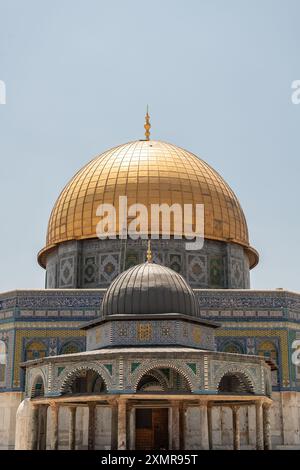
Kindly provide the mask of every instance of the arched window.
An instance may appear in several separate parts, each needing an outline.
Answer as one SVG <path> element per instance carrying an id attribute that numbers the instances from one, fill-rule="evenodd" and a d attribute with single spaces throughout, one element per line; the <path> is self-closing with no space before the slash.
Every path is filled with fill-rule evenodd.
<path id="1" fill-rule="evenodd" d="M 26 360 L 31 360 L 45 357 L 47 354 L 47 348 L 45 344 L 43 342 L 39 341 L 34 341 L 30 343 L 29 343 L 26 348 Z"/>
<path id="2" fill-rule="evenodd" d="M 1 340 L 0 343 L 0 384 L 4 384 L 5 380 L 6 370 L 7 357 L 6 346 L 5 342 Z"/>
<path id="3" fill-rule="evenodd" d="M 222 348 L 223 352 L 230 353 L 243 354 L 243 352 L 244 352 L 241 344 L 240 343 L 231 341 L 232 342 L 229 342 L 225 343 L 224 347 Z"/>
<path id="4" fill-rule="evenodd" d="M 154 368 L 145 373 L 140 379 L 137 386 L 137 392 L 143 393 L 150 392 L 175 392 L 190 393 L 191 389 L 189 384 L 186 378 L 180 373 L 176 370 L 171 368 L 169 369 L 164 369 Z"/>
<path id="5" fill-rule="evenodd" d="M 138 385 L 137 390 L 141 392 L 163 391 L 168 387 L 164 387 L 164 384 L 162 380 L 150 373 L 149 374 L 145 374 L 141 379 Z"/>
<path id="6" fill-rule="evenodd" d="M 60 354 L 73 354 L 81 352 L 81 350 L 80 346 L 76 343 L 72 341 L 71 341 L 64 344 L 61 349 Z"/>
<path id="7" fill-rule="evenodd" d="M 31 394 L 31 398 L 39 397 L 44 396 L 44 384 L 43 380 L 41 376 L 38 376 L 35 380 L 32 389 Z"/>
<path id="8" fill-rule="evenodd" d="M 266 358 L 267 359 L 272 359 L 277 365 L 278 360 L 278 356 L 276 347 L 272 341 L 265 341 L 261 343 L 260 344 L 258 348 L 257 354 Z"/>
<path id="9" fill-rule="evenodd" d="M 63 392 L 67 394 L 94 394 L 107 393 L 106 385 L 102 377 L 96 372 L 92 370 L 88 369 L 83 369 L 85 370 L 76 371 L 69 379 L 63 388 Z"/>
<path id="10" fill-rule="evenodd" d="M 232 394 L 237 395 L 250 394 L 254 394 L 253 388 L 251 384 L 243 374 L 238 372 L 236 373 L 227 372 L 221 379 L 218 388 L 218 393 L 223 394 Z"/>

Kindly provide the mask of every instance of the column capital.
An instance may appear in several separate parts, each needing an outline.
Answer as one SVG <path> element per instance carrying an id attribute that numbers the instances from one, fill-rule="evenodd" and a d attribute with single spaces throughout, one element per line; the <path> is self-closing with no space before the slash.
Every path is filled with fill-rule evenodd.
<path id="1" fill-rule="evenodd" d="M 171 404 L 172 407 L 178 407 L 180 405 L 181 401 L 179 400 L 171 400 L 170 404 Z"/>
<path id="2" fill-rule="evenodd" d="M 263 402 L 262 406 L 264 407 L 262 408 L 269 409 L 272 407 L 273 403 L 265 402 Z"/>
<path id="3" fill-rule="evenodd" d="M 112 407 L 113 406 L 117 406 L 118 404 L 118 398 L 116 397 L 112 398 L 107 399 L 107 401 L 108 405 Z"/>
<path id="4" fill-rule="evenodd" d="M 240 405 L 232 405 L 231 407 L 234 412 L 238 412 L 240 409 Z"/>
<path id="5" fill-rule="evenodd" d="M 43 406 L 38 403 L 32 402 L 31 403 L 33 411 L 34 410 L 38 410 L 40 406 Z"/>
<path id="6" fill-rule="evenodd" d="M 52 401 L 49 403 L 49 405 L 51 410 L 53 410 L 58 409 L 60 405 L 56 402 Z"/>
<path id="7" fill-rule="evenodd" d="M 201 399 L 198 401 L 198 405 L 201 407 L 207 407 L 209 402 L 207 399 L 203 399 L 202 401 Z"/>

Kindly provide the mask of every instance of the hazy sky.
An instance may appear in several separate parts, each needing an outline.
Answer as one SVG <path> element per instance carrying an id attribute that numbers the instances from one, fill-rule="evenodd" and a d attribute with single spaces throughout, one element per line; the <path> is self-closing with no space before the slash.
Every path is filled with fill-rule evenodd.
<path id="1" fill-rule="evenodd" d="M 300 105 L 291 104 L 291 83 L 300 78 L 300 0 L 152 0 L 147 2 L 140 0 L 0 0 L 0 79 L 6 83 L 7 103 L 0 106 L 0 207 L 1 221 L 0 244 L 0 291 L 17 288 L 44 287 L 44 271 L 37 265 L 36 254 L 44 245 L 48 217 L 59 192 L 76 171 L 95 155 L 113 146 L 143 137 L 145 106 L 150 105 L 153 138 L 172 142 L 199 155 L 220 172 L 238 196 L 246 215 L 252 244 L 260 253 L 260 263 L 252 272 L 252 288 L 283 287 L 300 292 L 300 221 L 299 212 L 300 188 Z"/>

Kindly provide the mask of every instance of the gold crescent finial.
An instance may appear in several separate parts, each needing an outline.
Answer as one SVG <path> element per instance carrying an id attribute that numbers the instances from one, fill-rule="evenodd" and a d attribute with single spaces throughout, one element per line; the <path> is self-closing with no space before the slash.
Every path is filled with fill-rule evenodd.
<path id="1" fill-rule="evenodd" d="M 148 263 L 152 262 L 152 258 L 151 243 L 150 238 L 148 241 L 147 257 L 147 262 L 150 262 Z"/>
<path id="2" fill-rule="evenodd" d="M 147 109 L 145 117 L 145 124 L 144 126 L 145 130 L 145 134 L 146 140 L 149 140 L 150 136 L 150 130 L 151 126 L 150 121 L 150 117 L 148 111 L 148 106 L 147 104 Z"/>

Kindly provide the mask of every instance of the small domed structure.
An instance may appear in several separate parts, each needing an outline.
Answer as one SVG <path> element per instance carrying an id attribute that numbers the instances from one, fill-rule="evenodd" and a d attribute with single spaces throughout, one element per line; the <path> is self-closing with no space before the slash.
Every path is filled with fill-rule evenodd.
<path id="1" fill-rule="evenodd" d="M 108 289 L 104 297 L 101 308 L 101 315 L 105 317 L 111 315 L 124 315 L 155 314 L 178 313 L 193 316 L 198 316 L 198 303 L 192 290 L 180 274 L 167 267 L 150 262 L 148 262 L 134 266 L 121 274 L 114 280 Z"/>

